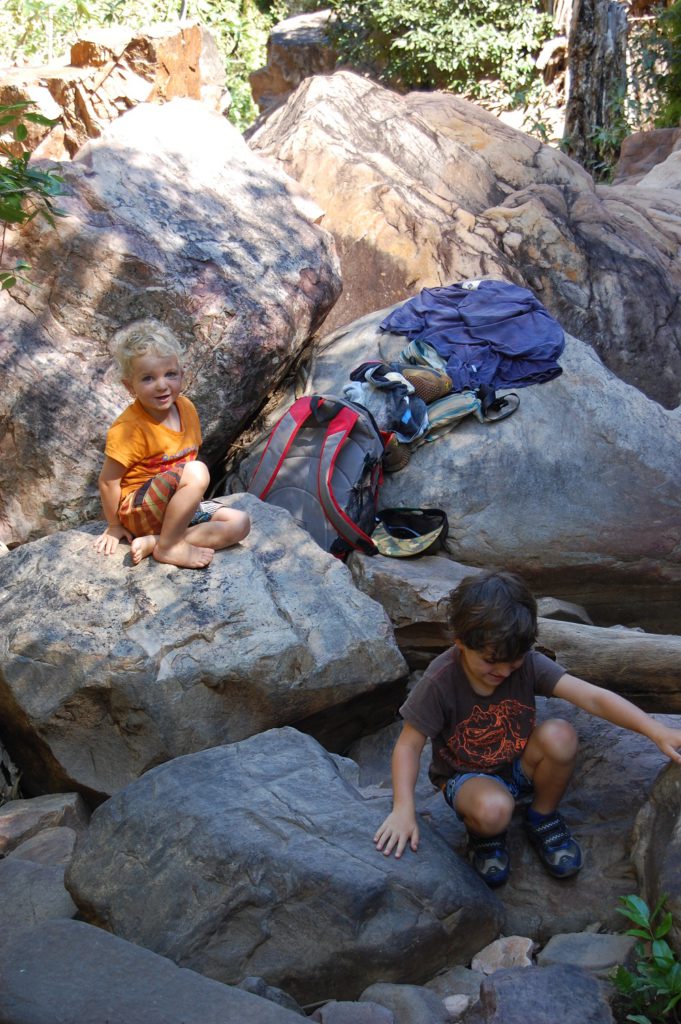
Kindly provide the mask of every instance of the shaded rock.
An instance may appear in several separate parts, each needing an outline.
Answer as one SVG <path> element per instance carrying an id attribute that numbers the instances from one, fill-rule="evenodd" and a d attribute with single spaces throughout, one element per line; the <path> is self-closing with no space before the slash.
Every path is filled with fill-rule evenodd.
<path id="1" fill-rule="evenodd" d="M 355 1002 L 331 1001 L 313 1012 L 310 1019 L 321 1024 L 396 1024 L 396 1019 L 394 1015 L 388 1008 L 372 1002 L 361 1003 Z"/>
<path id="2" fill-rule="evenodd" d="M 617 910 L 620 897 L 640 890 L 630 855 L 632 832 L 637 813 L 644 804 L 666 759 L 649 740 L 596 718 L 558 698 L 537 700 L 537 722 L 557 716 L 572 722 L 581 742 L 574 776 L 560 808 L 584 850 L 584 867 L 576 877 L 560 881 L 548 875 L 527 840 L 522 823 L 523 809 L 518 807 L 509 831 L 511 870 L 509 882 L 496 892 L 505 907 L 504 933 L 529 936 L 544 943 L 554 934 L 583 931 L 597 923 L 613 933 L 623 928 L 623 919 Z M 467 842 L 465 828 L 427 779 L 428 748 L 422 756 L 416 791 L 417 814 L 453 849 L 465 857 Z M 390 789 L 390 756 L 401 726 L 397 724 L 353 745 L 350 752 L 360 765 L 360 785 L 368 796 Z M 654 716 L 672 727 L 678 727 L 679 716 Z M 674 860 L 670 861 L 665 884 L 671 885 Z"/>
<path id="3" fill-rule="evenodd" d="M 351 998 L 376 980 L 420 982 L 446 963 L 465 961 L 498 931 L 500 904 L 469 867 L 425 827 L 419 855 L 399 861 L 378 854 L 370 839 L 388 809 L 388 800 L 368 801 L 342 778 L 333 759 L 311 738 L 287 728 L 263 733 L 244 741 L 187 756 L 154 769 L 98 808 L 68 870 L 68 885 L 85 919 L 220 981 L 232 982 L 253 974 L 288 992 L 302 1004 L 330 998 Z"/>
<path id="4" fill-rule="evenodd" d="M 371 985 L 361 993 L 360 1001 L 368 1000 L 386 1007 L 393 1012 L 396 1024 L 445 1024 L 449 1017 L 442 1000 L 437 994 L 422 986 L 388 984 L 379 982 Z"/>
<path id="5" fill-rule="evenodd" d="M 503 936 L 483 949 L 472 959 L 471 968 L 484 974 L 488 975 L 504 968 L 531 967 L 534 944 L 532 939 L 516 935 Z"/>
<path id="6" fill-rule="evenodd" d="M 151 557 L 135 568 L 124 544 L 109 558 L 95 553 L 92 540 L 102 527 L 59 533 L 16 549 L 3 563 L 0 581 L 0 715 L 8 742 L 24 773 L 24 783 L 36 789 L 76 789 L 97 799 L 114 792 L 152 766 L 179 755 L 234 740 L 336 706 L 407 674 L 383 608 L 355 589 L 349 572 L 341 563 L 321 550 L 286 512 L 245 495 L 226 501 L 249 512 L 254 527 L 244 544 L 218 554 L 206 570 L 191 571 L 157 563 Z"/>
<path id="7" fill-rule="evenodd" d="M 3 922 L 2 941 L 13 940 L 17 931 L 51 919 L 74 917 L 78 909 L 64 887 L 64 866 L 56 864 L 43 864 L 8 856 L 0 861 L 0 918 Z"/>
<path id="8" fill-rule="evenodd" d="M 75 793 L 58 794 L 38 796 L 32 799 L 14 800 L 0 807 L 0 854 L 7 854 L 32 837 L 47 829 L 66 827 L 78 833 L 84 831 L 89 821 L 90 813 L 82 797 Z"/>
<path id="9" fill-rule="evenodd" d="M 188 970 L 181 970 L 171 961 L 82 922 L 59 919 L 22 932 L 4 949 L 0 967 L 0 1018 L 15 1024 L 54 1024 L 57 1011 L 60 1024 L 164 1024 L 298 1024 L 300 1017 L 286 1009 L 239 989 L 226 986 Z"/>
<path id="10" fill-rule="evenodd" d="M 624 139 L 621 146 L 619 158 L 613 174 L 613 184 L 635 184 L 657 165 L 663 163 L 670 155 L 681 141 L 681 128 L 662 128 L 647 131 L 635 132 Z"/>
<path id="11" fill-rule="evenodd" d="M 220 113 L 229 105 L 224 65 L 213 36 L 201 25 L 163 23 L 139 30 L 120 27 L 93 29 L 79 38 L 71 48 L 69 65 L 0 69 L 0 104 L 34 101 L 36 111 L 60 122 L 52 128 L 42 125 L 28 125 L 29 134 L 25 145 L 38 156 L 58 160 L 71 158 L 88 139 L 100 136 L 108 124 L 139 103 L 148 102 L 160 103 L 178 97 L 200 100 L 210 109 Z"/>
<path id="12" fill-rule="evenodd" d="M 333 71 L 338 56 L 326 37 L 331 13 L 328 9 L 300 14 L 287 18 L 273 26 L 268 35 L 265 67 L 252 71 L 249 77 L 253 99 L 262 113 L 268 113 L 278 106 L 308 77 Z"/>
<path id="13" fill-rule="evenodd" d="M 480 1004 L 464 1015 L 465 1024 L 528 1024 L 555 1024 L 558 1014 L 562 1024 L 614 1024 L 604 987 L 588 972 L 572 966 L 553 966 L 528 970 L 518 968 L 499 971 L 484 980 L 481 989 Z"/>
<path id="14" fill-rule="evenodd" d="M 75 846 L 77 835 L 74 829 L 62 826 L 46 829 L 20 843 L 8 856 L 43 864 L 55 864 L 66 865 L 70 860 Z"/>
<path id="15" fill-rule="evenodd" d="M 677 303 L 681 272 L 676 255 L 681 237 L 678 193 L 622 185 L 596 187 L 588 174 L 564 154 L 508 126 L 480 108 L 452 94 L 419 92 L 401 96 L 345 70 L 310 78 L 248 139 L 251 146 L 277 161 L 310 192 L 325 212 L 322 223 L 336 237 L 345 288 L 326 325 L 332 329 L 432 286 L 488 276 L 501 277 L 536 290 L 545 306 L 570 333 L 592 344 L 606 364 L 624 380 L 671 408 L 681 401 L 681 312 Z"/>
<path id="16" fill-rule="evenodd" d="M 458 966 L 449 969 L 437 975 L 426 983 L 426 987 L 437 993 L 444 1001 L 449 996 L 456 994 L 463 994 L 470 998 L 471 1002 L 477 1001 L 481 984 L 484 976 L 479 972 L 463 966 Z"/>
<path id="17" fill-rule="evenodd" d="M 666 896 L 665 909 L 672 914 L 673 924 L 667 940 L 671 942 L 678 956 L 681 952 L 681 837 L 679 833 L 679 821 L 681 817 L 681 771 L 678 765 L 668 764 L 656 780 L 646 803 L 642 806 L 636 819 L 632 845 L 632 856 L 639 884 L 630 891 L 639 892 L 652 909 L 662 897 Z"/>
<path id="18" fill-rule="evenodd" d="M 262 978 L 256 977 L 249 977 L 242 980 L 237 987 L 265 999 L 267 999 L 301 1016 L 305 1016 L 305 1012 L 299 1007 L 295 1000 L 282 990 L 269 985 Z"/>
<path id="19" fill-rule="evenodd" d="M 0 807 L 8 801 L 14 801 L 20 796 L 20 774 L 2 743 L 0 741 Z M 0 837 L 0 853 L 2 839 Z M 3 554 L 0 550 L 0 558 Z"/>
<path id="20" fill-rule="evenodd" d="M 569 336 L 560 361 L 564 374 L 548 383 L 522 389 L 519 411 L 502 422 L 483 424 L 470 416 L 436 442 L 419 447 L 403 471 L 386 476 L 379 495 L 380 507 L 442 507 L 449 517 L 449 552 L 460 563 L 473 566 L 500 566 L 521 573 L 537 595 L 547 594 L 583 605 L 599 624 L 634 623 L 655 632 L 681 633 L 681 519 L 678 514 L 678 484 L 674 468 L 681 435 L 681 416 L 665 410 L 611 374 L 588 346 Z M 316 393 L 337 394 L 361 360 L 381 358 L 388 362 L 397 357 L 406 339 L 377 329 L 388 310 L 379 311 L 327 337 L 313 369 L 310 386 Z M 248 460 L 241 471 L 248 474 Z"/>
<path id="21" fill-rule="evenodd" d="M 105 432 L 130 398 L 117 381 L 107 343 L 116 329 L 143 316 L 155 316 L 174 330 L 187 350 L 185 387 L 199 409 L 204 435 L 202 458 L 213 464 L 284 375 L 341 291 L 332 239 L 299 211 L 300 187 L 253 154 L 232 125 L 197 101 L 179 98 L 161 106 L 142 104 L 113 123 L 102 137 L 85 145 L 72 163 L 58 166 L 68 193 L 58 201 L 67 214 L 54 229 L 38 218 L 8 239 L 7 259 L 22 255 L 31 265 L 31 283 L 0 293 L 0 374 L 11 384 L 0 394 L 0 434 L 5 486 L 0 501 L 0 539 L 11 544 L 101 515 L 96 483 L 102 461 Z"/>
<path id="22" fill-rule="evenodd" d="M 548 619 L 555 619 L 562 621 L 581 623 L 587 625 L 593 625 L 591 618 L 585 608 L 572 602 L 562 600 L 551 597 L 545 597 L 539 599 L 537 603 L 539 616 Z"/>
<path id="23" fill-rule="evenodd" d="M 548 966 L 552 964 L 571 964 L 585 969 L 604 979 L 608 979 L 617 965 L 630 963 L 637 940 L 630 936 L 619 934 L 591 933 L 582 932 L 578 933 L 554 935 L 537 956 L 537 965 Z"/>

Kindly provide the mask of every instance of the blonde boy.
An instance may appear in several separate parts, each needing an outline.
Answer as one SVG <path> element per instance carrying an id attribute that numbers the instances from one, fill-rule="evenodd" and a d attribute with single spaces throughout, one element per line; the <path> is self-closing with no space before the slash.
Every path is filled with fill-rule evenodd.
<path id="1" fill-rule="evenodd" d="M 205 464 L 197 460 L 201 437 L 199 419 L 193 403 L 181 393 L 183 377 L 182 348 L 169 329 L 154 320 L 138 321 L 117 334 L 113 348 L 124 385 L 134 400 L 114 422 L 107 434 L 104 464 L 98 481 L 107 528 L 95 541 L 95 550 L 108 556 L 114 552 L 122 538 L 131 542 L 132 560 L 136 564 L 149 555 L 161 562 L 189 568 L 205 568 L 211 561 L 215 551 L 235 544 L 246 537 L 251 527 L 247 513 L 202 500 L 209 483 L 209 471 Z"/>

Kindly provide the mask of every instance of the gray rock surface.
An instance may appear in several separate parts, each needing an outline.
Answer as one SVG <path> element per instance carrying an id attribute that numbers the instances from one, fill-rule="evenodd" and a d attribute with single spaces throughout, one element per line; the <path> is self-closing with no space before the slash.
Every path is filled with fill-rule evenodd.
<path id="1" fill-rule="evenodd" d="M 82 797 L 75 793 L 57 793 L 59 794 L 37 796 L 31 799 L 15 799 L 0 807 L 0 854 L 6 855 L 22 843 L 46 829 L 62 827 L 68 827 L 79 833 L 86 828 L 90 817 L 90 813 Z"/>
<path id="2" fill-rule="evenodd" d="M 436 993 L 422 986 L 398 984 L 374 983 L 361 993 L 360 1002 L 365 1000 L 383 1005 L 393 1012 L 396 1024 L 446 1024 L 449 1017 L 442 1000 Z"/>
<path id="3" fill-rule="evenodd" d="M 679 870 L 681 859 L 681 838 L 679 826 L 681 819 L 681 770 L 678 765 L 669 764 L 659 775 L 645 804 L 641 807 L 635 823 L 632 846 L 632 858 L 635 866 L 639 885 L 630 891 L 640 893 L 652 910 L 662 897 L 666 895 L 665 910 L 672 913 L 673 925 L 667 938 L 672 944 L 678 956 L 681 955 L 681 880 Z"/>
<path id="4" fill-rule="evenodd" d="M 671 409 L 681 401 L 681 314 L 677 301 L 681 277 L 677 254 L 681 239 L 680 202 L 676 173 L 665 171 L 650 188 L 639 185 L 597 186 L 583 169 L 564 154 L 502 123 L 497 117 L 451 93 L 416 92 L 401 96 L 346 70 L 310 78 L 248 140 L 252 147 L 276 160 L 310 192 L 325 212 L 321 224 L 335 235 L 342 263 L 344 291 L 327 324 L 336 328 L 379 307 L 401 300 L 422 289 L 491 274 L 531 287 L 568 331 L 593 345 L 610 369 Z"/>
<path id="5" fill-rule="evenodd" d="M 64 887 L 64 866 L 56 864 L 42 864 L 12 856 L 0 860 L 0 919 L 3 923 L 3 941 L 10 941 L 17 931 L 51 919 L 74 917 L 78 909 Z"/>
<path id="6" fill-rule="evenodd" d="M 82 922 L 55 920 L 13 936 L 0 959 L 0 1019 L 15 1024 L 77 1024 L 243 1024 L 299 1024 L 300 1016 L 282 1007 L 236 988 L 226 986 L 188 970 L 181 970 L 169 960 Z"/>
<path id="7" fill-rule="evenodd" d="M 581 932 L 554 935 L 536 957 L 538 966 L 548 966 L 554 964 L 571 964 L 585 969 L 602 978 L 607 979 L 618 965 L 631 963 L 637 939 L 623 934 Z"/>
<path id="8" fill-rule="evenodd" d="M 215 979 L 231 983 L 253 974 L 290 993 L 301 1005 L 329 998 L 351 999 L 374 981 L 422 982 L 446 964 L 465 962 L 497 933 L 501 921 L 499 901 L 441 839 L 425 828 L 418 858 L 399 861 L 378 854 L 370 838 L 388 810 L 388 800 L 368 801 L 340 776 L 335 761 L 313 739 L 287 727 L 182 758 L 156 768 L 99 807 L 69 869 L 66 883 L 85 919 Z"/>
<path id="9" fill-rule="evenodd" d="M 589 972 L 569 965 L 529 969 L 518 968 L 499 971 L 485 979 L 481 987 L 480 1004 L 466 1013 L 462 1019 L 467 1024 L 540 1024 L 555 1024 L 558 1019 L 564 1024 L 614 1024 L 604 987 Z"/>
<path id="10" fill-rule="evenodd" d="M 8 856 L 43 864 L 58 864 L 65 865 L 69 863 L 74 850 L 77 836 L 74 829 L 64 826 L 59 826 L 45 829 L 28 839 L 20 843 Z"/>
<path id="11" fill-rule="evenodd" d="M 246 495 L 228 500 L 249 511 L 254 527 L 244 544 L 218 554 L 206 571 L 180 569 L 148 559 L 135 568 L 123 544 L 113 556 L 101 557 L 92 548 L 97 528 L 63 532 L 23 546 L 0 563 L 0 714 L 9 744 L 23 772 L 23 783 L 37 790 L 76 789 L 100 798 L 119 789 L 153 765 L 185 753 L 234 740 L 336 706 L 407 673 L 383 608 L 355 589 L 348 569 L 322 550 L 281 510 Z"/>
<path id="12" fill-rule="evenodd" d="M 214 463 L 288 369 L 339 294 L 340 282 L 332 238 L 309 221 L 300 187 L 253 153 L 233 126 L 196 100 L 178 99 L 164 105 L 141 104 L 113 123 L 100 138 L 87 143 L 72 162 L 54 166 L 65 178 L 66 194 L 58 202 L 67 214 L 52 230 L 40 217 L 9 237 L 4 259 L 23 258 L 31 265 L 30 283 L 0 293 L 0 375 L 7 384 L 0 393 L 0 441 L 3 451 L 3 491 L 0 501 L 0 540 L 11 544 L 100 515 L 96 485 L 107 428 L 130 399 L 117 381 L 107 344 L 116 329 L 143 316 L 156 316 L 176 332 L 187 351 L 185 385 L 201 416 L 204 437 L 203 458 Z"/>

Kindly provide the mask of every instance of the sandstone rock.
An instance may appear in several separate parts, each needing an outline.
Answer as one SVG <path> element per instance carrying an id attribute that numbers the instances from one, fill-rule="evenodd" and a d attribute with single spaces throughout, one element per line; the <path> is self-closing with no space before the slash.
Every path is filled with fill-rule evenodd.
<path id="1" fill-rule="evenodd" d="M 652 910 L 662 896 L 666 895 L 665 910 L 671 912 L 674 925 L 666 939 L 672 943 L 678 957 L 681 953 L 681 890 L 678 867 L 681 854 L 681 840 L 679 836 L 679 820 L 681 816 L 681 771 L 678 765 L 668 764 L 657 778 L 647 801 L 641 808 L 637 817 L 633 834 L 632 855 L 639 884 L 631 892 L 640 892 Z"/>
<path id="2" fill-rule="evenodd" d="M 555 1024 L 558 1015 L 562 1024 L 613 1024 L 613 1018 L 607 999 L 605 987 L 588 972 L 572 966 L 553 966 L 528 970 L 518 968 L 499 971 L 484 980 L 481 989 L 480 1004 L 466 1013 L 463 1018 L 464 1024 L 528 1024 Z"/>
<path id="3" fill-rule="evenodd" d="M 609 978 L 617 965 L 630 963 L 637 940 L 633 937 L 620 934 L 590 933 L 583 932 L 578 933 L 554 935 L 537 956 L 537 965 L 548 966 L 552 964 L 571 964 L 585 969 L 604 979 Z"/>
<path id="4" fill-rule="evenodd" d="M 307 76 L 333 72 L 337 56 L 326 35 L 331 13 L 328 9 L 292 16 L 273 26 L 268 36 L 266 66 L 251 73 L 249 79 L 254 100 L 262 113 L 268 113 L 281 104 Z"/>
<path id="5" fill-rule="evenodd" d="M 550 382 L 522 389 L 519 411 L 502 422 L 481 424 L 472 416 L 436 442 L 419 447 L 404 470 L 386 477 L 380 492 L 380 507 L 437 507 L 446 510 L 450 525 L 449 552 L 459 563 L 475 566 L 499 566 L 520 572 L 538 595 L 549 594 L 582 604 L 598 624 L 635 623 L 655 632 L 681 633 L 681 521 L 677 513 L 678 483 L 674 469 L 681 431 L 681 416 L 666 410 L 611 374 L 588 346 L 569 336 L 560 362 L 564 374 Z M 366 359 L 397 358 L 406 339 L 377 329 L 388 310 L 382 310 L 328 336 L 314 364 L 309 387 L 316 393 L 340 394 L 353 368 Z M 250 469 L 248 459 L 241 469 L 246 480 Z"/>
<path id="6" fill-rule="evenodd" d="M 613 184 L 635 184 L 657 165 L 663 163 L 681 141 L 681 128 L 663 128 L 634 133 L 623 140 L 618 161 L 613 174 Z"/>
<path id="7" fill-rule="evenodd" d="M 449 1016 L 440 997 L 430 990 L 422 986 L 399 984 L 390 984 L 378 982 L 371 985 L 361 993 L 360 1002 L 365 1000 L 379 1004 L 392 1010 L 396 1022 L 400 1024 L 446 1024 Z"/>
<path id="8" fill-rule="evenodd" d="M 38 796 L 32 799 L 19 799 L 11 801 L 0 807 L 0 854 L 5 855 L 43 830 L 63 827 L 71 829 L 77 833 L 84 831 L 89 821 L 90 814 L 82 797 L 75 793 L 58 793 L 60 794 Z"/>
<path id="9" fill-rule="evenodd" d="M 630 856 L 631 835 L 638 810 L 643 806 L 666 759 L 649 740 L 601 721 L 559 699 L 537 700 L 537 721 L 559 716 L 571 722 L 580 737 L 580 748 L 576 772 L 560 808 L 584 850 L 584 868 L 574 879 L 559 881 L 548 875 L 527 842 L 522 823 L 523 809 L 517 809 L 509 833 L 511 879 L 497 893 L 505 908 L 504 933 L 527 936 L 544 943 L 554 934 L 583 931 L 599 921 L 603 928 L 614 932 L 623 928 L 623 919 L 617 910 L 620 897 L 638 891 L 639 885 Z M 390 788 L 390 756 L 401 727 L 397 725 L 353 744 L 349 753 L 360 765 L 359 783 L 368 798 Z M 428 752 L 423 753 L 416 789 L 417 814 L 454 849 L 465 856 L 466 830 L 427 779 Z M 678 728 L 679 716 L 655 716 L 659 720 Z M 644 821 L 637 834 L 643 834 L 650 821 Z M 671 865 L 666 876 L 666 885 L 671 884 Z M 654 878 L 655 861 L 649 875 Z"/>
<path id="10" fill-rule="evenodd" d="M 64 887 L 64 866 L 56 864 L 43 864 L 8 856 L 0 861 L 0 915 L 3 925 L 1 942 L 11 942 L 18 931 L 48 920 L 74 917 L 78 909 Z"/>
<path id="11" fill-rule="evenodd" d="M 62 826 L 45 829 L 20 843 L 8 856 L 30 861 L 41 864 L 55 864 L 66 865 L 70 860 L 75 846 L 77 835 L 74 829 Z"/>
<path id="12" fill-rule="evenodd" d="M 106 429 L 130 399 L 116 380 L 107 342 L 116 329 L 143 316 L 156 316 L 174 330 L 187 349 L 186 389 L 199 408 L 204 434 L 203 458 L 213 463 L 282 377 L 340 291 L 335 252 L 330 237 L 311 224 L 295 205 L 301 189 L 254 155 L 231 125 L 197 101 L 178 99 L 161 106 L 142 104 L 115 122 L 103 137 L 84 146 L 73 163 L 60 166 L 68 192 L 59 202 L 68 214 L 52 229 L 38 218 L 11 239 L 11 255 L 23 255 L 31 265 L 31 284 L 0 293 L 0 374 L 8 383 L 0 397 L 0 438 L 5 484 L 0 502 L 0 539 L 11 544 L 101 514 L 96 487 Z"/>
<path id="13" fill-rule="evenodd" d="M 4 949 L 0 965 L 0 1017 L 15 1024 L 54 1024 L 57 1013 L 60 1024 L 174 1024 L 299 1024 L 300 1016 L 252 994 L 216 982 L 191 971 L 178 969 L 171 961 L 82 922 L 66 920 L 54 920 L 19 933 Z"/>
<path id="14" fill-rule="evenodd" d="M 487 276 L 500 276 L 535 289 L 548 309 L 570 333 L 592 344 L 611 370 L 661 403 L 674 408 L 681 399 L 681 313 L 676 302 L 681 276 L 676 255 L 681 237 L 678 192 L 641 189 L 637 186 L 595 187 L 589 175 L 567 156 L 506 125 L 492 115 L 452 94 L 418 92 L 402 97 L 350 72 L 310 78 L 248 139 L 252 147 L 275 160 L 306 187 L 325 212 L 322 224 L 336 237 L 343 270 L 344 292 L 327 323 L 330 328 L 346 324 L 376 308 L 401 300 L 425 287 Z"/>
<path id="15" fill-rule="evenodd" d="M 472 960 L 471 968 L 486 975 L 491 974 L 498 970 L 506 968 L 514 968 L 531 967 L 534 944 L 532 939 L 517 935 L 501 937 L 480 951 Z"/>
<path id="16" fill-rule="evenodd" d="M 79 844 L 68 872 L 68 886 L 85 919 L 220 981 L 232 982 L 252 973 L 289 992 L 302 1004 L 330 998 L 351 998 L 376 980 L 419 982 L 447 963 L 464 961 L 498 931 L 499 903 L 469 867 L 425 827 L 418 857 L 386 858 L 375 851 L 370 838 L 388 808 L 388 800 L 367 801 L 339 775 L 334 760 L 313 739 L 289 728 L 260 733 L 248 740 L 181 758 L 155 769 L 98 808 L 86 838 Z"/>
<path id="17" fill-rule="evenodd" d="M 591 618 L 586 610 L 581 606 L 574 603 L 550 597 L 547 597 L 538 599 L 538 613 L 541 618 L 554 619 L 561 621 L 574 622 L 589 625 L 593 625 Z"/>
<path id="18" fill-rule="evenodd" d="M 336 706 L 407 674 L 384 610 L 356 589 L 346 567 L 318 547 L 283 511 L 246 495 L 230 500 L 251 514 L 253 530 L 243 545 L 217 554 L 208 570 L 189 571 L 147 560 L 134 568 L 124 544 L 110 557 L 98 556 L 92 542 L 102 527 L 63 532 L 20 547 L 4 560 L 0 588 L 0 715 L 26 783 L 36 789 L 76 788 L 99 799 L 127 784 L 151 766 L 185 753 L 226 742 Z"/>
<path id="19" fill-rule="evenodd" d="M 52 128 L 30 125 L 26 146 L 38 156 L 59 160 L 71 158 L 88 139 L 100 136 L 108 124 L 139 103 L 148 102 L 160 103 L 180 96 L 200 100 L 209 108 L 221 114 L 230 101 L 225 82 L 225 68 L 213 36 L 201 25 L 164 23 L 137 30 L 119 26 L 107 29 L 92 29 L 72 46 L 69 65 L 0 69 L 0 103 L 32 101 L 43 115 L 60 122 Z"/>

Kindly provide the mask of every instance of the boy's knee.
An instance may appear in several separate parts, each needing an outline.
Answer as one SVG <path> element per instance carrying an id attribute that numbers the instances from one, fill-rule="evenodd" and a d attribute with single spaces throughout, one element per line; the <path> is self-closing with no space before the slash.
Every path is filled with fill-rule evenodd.
<path id="1" fill-rule="evenodd" d="M 199 460 L 195 460 L 190 462 L 185 463 L 181 471 L 181 484 L 200 486 L 205 491 L 210 481 L 210 474 L 207 465 Z"/>
<path id="2" fill-rule="evenodd" d="M 498 834 L 506 829 L 511 819 L 515 803 L 510 794 L 500 784 L 497 788 L 485 787 L 485 789 L 472 795 L 469 792 L 469 799 L 461 800 L 462 806 L 457 808 L 466 822 L 472 824 L 473 830 L 485 835 Z"/>
<path id="3" fill-rule="evenodd" d="M 547 754 L 562 759 L 570 758 L 576 755 L 578 747 L 578 736 L 573 726 L 564 719 L 549 719 L 542 723 L 535 731 L 538 740 Z"/>

